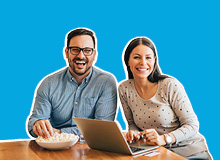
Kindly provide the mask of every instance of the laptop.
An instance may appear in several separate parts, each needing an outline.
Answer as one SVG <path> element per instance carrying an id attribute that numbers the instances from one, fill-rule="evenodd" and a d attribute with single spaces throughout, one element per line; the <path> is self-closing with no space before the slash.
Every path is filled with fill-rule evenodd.
<path id="1" fill-rule="evenodd" d="M 79 129 L 85 140 L 90 148 L 100 150 L 119 153 L 124 154 L 130 155 L 134 155 L 142 153 L 144 154 L 144 152 L 158 148 L 158 146 L 154 145 L 150 145 L 142 143 L 137 143 L 128 144 L 121 131 L 120 125 L 115 121 L 108 121 L 91 119 L 79 118 L 73 118 L 74 121 Z"/>

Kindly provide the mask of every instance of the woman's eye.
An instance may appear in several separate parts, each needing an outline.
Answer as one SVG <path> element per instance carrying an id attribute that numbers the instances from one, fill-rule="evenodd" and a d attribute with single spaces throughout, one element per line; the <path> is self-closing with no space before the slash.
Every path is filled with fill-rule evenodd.
<path id="1" fill-rule="evenodd" d="M 139 59 L 141 57 L 135 56 L 134 59 Z"/>
<path id="2" fill-rule="evenodd" d="M 146 59 L 151 59 L 151 57 L 146 57 Z"/>

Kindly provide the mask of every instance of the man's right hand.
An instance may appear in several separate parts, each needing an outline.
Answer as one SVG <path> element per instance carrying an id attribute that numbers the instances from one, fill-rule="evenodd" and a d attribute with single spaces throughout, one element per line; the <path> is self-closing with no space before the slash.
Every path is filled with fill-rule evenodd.
<path id="1" fill-rule="evenodd" d="M 33 131 L 37 136 L 41 136 L 45 138 L 50 138 L 48 137 L 53 136 L 54 133 L 53 128 L 48 120 L 37 120 L 34 125 L 33 127 Z"/>

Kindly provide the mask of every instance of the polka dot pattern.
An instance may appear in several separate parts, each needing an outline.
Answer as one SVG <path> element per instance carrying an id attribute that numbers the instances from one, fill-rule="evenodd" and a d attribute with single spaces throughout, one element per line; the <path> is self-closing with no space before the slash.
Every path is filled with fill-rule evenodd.
<path id="1" fill-rule="evenodd" d="M 181 135 L 180 139 L 184 139 L 186 137 L 190 137 L 192 134 L 192 125 L 196 127 L 193 130 L 197 130 L 198 123 L 196 115 L 195 115 L 190 102 L 188 98 L 182 85 L 176 79 L 172 78 L 167 78 L 158 82 L 158 88 L 156 94 L 151 98 L 147 100 L 141 98 L 138 94 L 134 86 L 134 80 L 130 79 L 125 81 L 119 85 L 119 95 L 125 115 L 129 125 L 129 129 L 142 130 L 152 128 L 156 129 L 159 134 L 167 133 L 178 130 Z"/>

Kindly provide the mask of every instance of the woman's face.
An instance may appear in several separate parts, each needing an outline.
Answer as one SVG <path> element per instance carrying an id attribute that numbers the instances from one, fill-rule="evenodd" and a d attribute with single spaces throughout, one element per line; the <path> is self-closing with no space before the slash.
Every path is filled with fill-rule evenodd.
<path id="1" fill-rule="evenodd" d="M 155 61 L 155 58 L 153 50 L 147 46 L 142 44 L 137 46 L 132 50 L 132 51 L 129 58 L 128 64 L 132 73 L 133 73 L 134 78 L 142 78 L 140 79 L 146 78 L 150 75 L 153 69 Z"/>

